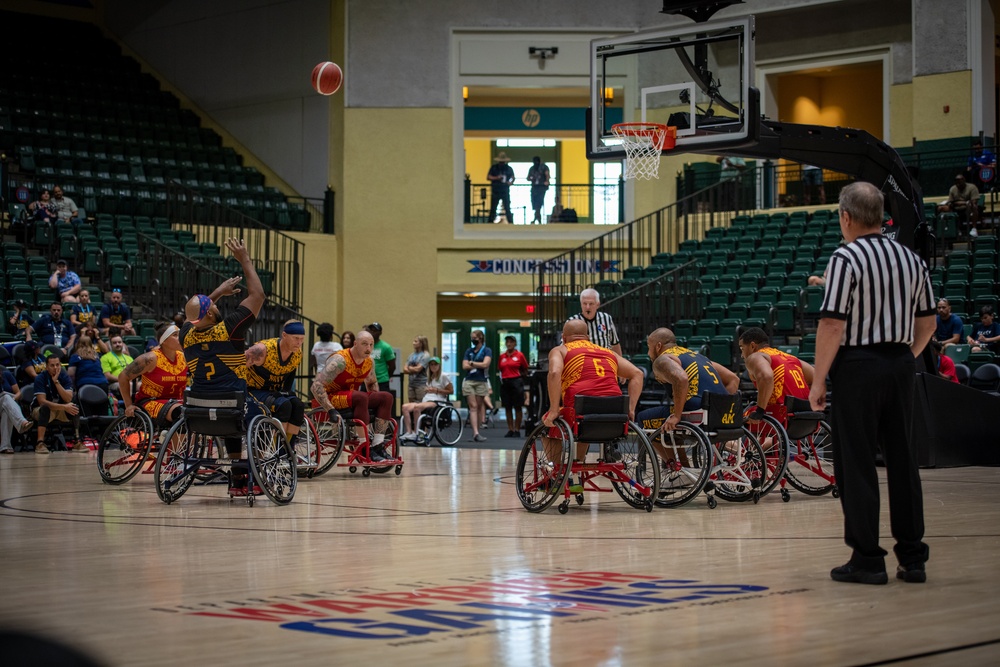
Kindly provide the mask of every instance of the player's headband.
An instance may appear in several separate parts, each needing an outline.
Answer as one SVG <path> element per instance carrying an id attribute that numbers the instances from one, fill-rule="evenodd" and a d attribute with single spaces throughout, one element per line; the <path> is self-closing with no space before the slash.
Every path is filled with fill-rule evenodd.
<path id="1" fill-rule="evenodd" d="M 302 322 L 294 321 L 296 322 L 291 322 L 285 325 L 282 331 L 287 334 L 292 335 L 305 335 L 305 330 L 304 326 Z"/>
<path id="2" fill-rule="evenodd" d="M 198 324 L 208 313 L 212 305 L 212 301 L 207 295 L 197 295 L 199 303 L 199 310 L 197 319 L 190 320 L 192 324 Z"/>
<path id="3" fill-rule="evenodd" d="M 159 339 L 159 344 L 161 345 L 172 335 L 179 332 L 179 328 L 175 325 L 171 324 L 164 332 Z"/>

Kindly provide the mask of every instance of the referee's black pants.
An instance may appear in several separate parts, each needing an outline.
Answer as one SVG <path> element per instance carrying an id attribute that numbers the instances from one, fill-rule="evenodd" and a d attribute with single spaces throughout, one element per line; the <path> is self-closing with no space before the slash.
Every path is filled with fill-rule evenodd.
<path id="1" fill-rule="evenodd" d="M 834 469 L 845 520 L 845 543 L 854 550 L 850 562 L 857 567 L 869 570 L 884 570 L 886 551 L 879 547 L 880 490 L 876 468 L 876 447 L 881 446 L 887 474 L 890 510 L 891 532 L 896 541 L 894 551 L 899 562 L 904 565 L 923 564 L 928 558 L 928 547 L 922 541 L 924 530 L 922 492 L 915 454 L 909 444 L 915 379 L 915 362 L 909 347 L 900 343 L 841 348 L 831 370 L 833 386 L 832 421 L 834 452 Z"/>

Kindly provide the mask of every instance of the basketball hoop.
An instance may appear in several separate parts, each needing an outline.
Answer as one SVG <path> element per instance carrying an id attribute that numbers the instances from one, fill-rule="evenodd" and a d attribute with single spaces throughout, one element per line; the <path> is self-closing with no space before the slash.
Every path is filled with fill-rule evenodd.
<path id="1" fill-rule="evenodd" d="M 676 127 L 657 123 L 633 122 L 612 125 L 612 131 L 621 141 L 626 153 L 624 178 L 628 180 L 635 179 L 649 179 L 658 178 L 658 168 L 662 150 L 675 148 L 676 142 Z"/>

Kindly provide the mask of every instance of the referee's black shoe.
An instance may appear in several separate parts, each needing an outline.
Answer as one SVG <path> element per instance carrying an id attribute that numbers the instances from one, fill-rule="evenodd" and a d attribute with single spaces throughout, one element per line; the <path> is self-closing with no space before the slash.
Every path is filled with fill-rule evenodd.
<path id="1" fill-rule="evenodd" d="M 847 564 L 832 569 L 830 574 L 832 579 L 837 582 L 858 583 L 876 585 L 884 585 L 888 583 L 888 576 L 885 570 L 865 570 L 848 562 Z"/>
<path id="2" fill-rule="evenodd" d="M 926 572 L 923 564 L 913 564 L 911 565 L 900 565 L 897 567 L 896 578 L 909 583 L 926 583 Z"/>

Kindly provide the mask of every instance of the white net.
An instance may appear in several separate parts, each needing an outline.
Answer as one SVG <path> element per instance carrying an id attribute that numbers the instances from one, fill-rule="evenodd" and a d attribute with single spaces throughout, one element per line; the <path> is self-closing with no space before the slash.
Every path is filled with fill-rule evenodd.
<path id="1" fill-rule="evenodd" d="M 629 180 L 636 179 L 647 180 L 658 178 L 658 169 L 662 150 L 669 126 L 652 123 L 624 123 L 612 126 L 613 133 L 622 141 L 622 145 L 626 153 L 624 179 Z"/>

